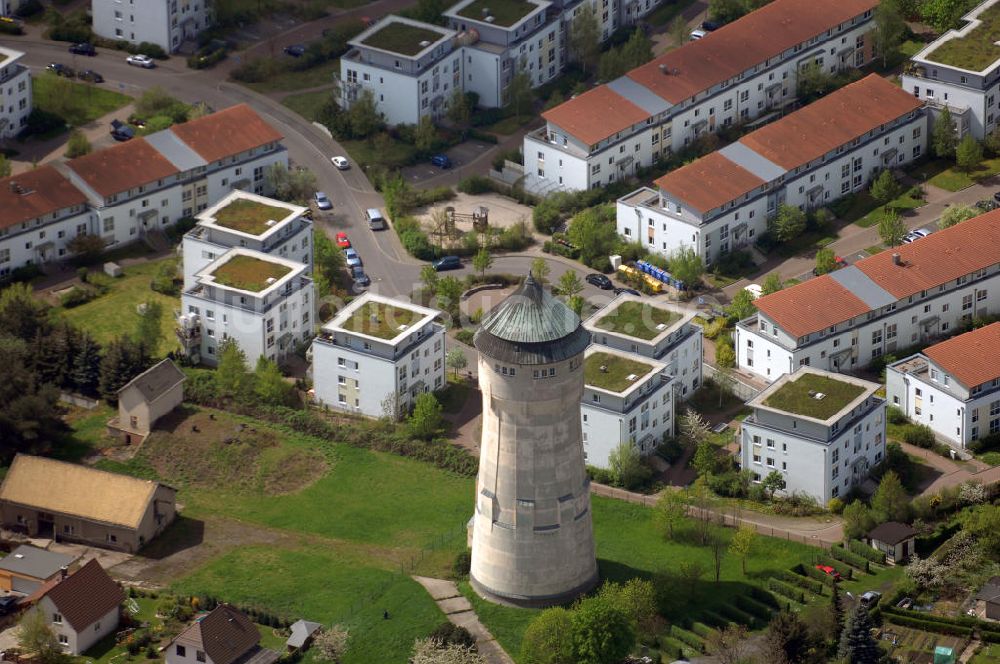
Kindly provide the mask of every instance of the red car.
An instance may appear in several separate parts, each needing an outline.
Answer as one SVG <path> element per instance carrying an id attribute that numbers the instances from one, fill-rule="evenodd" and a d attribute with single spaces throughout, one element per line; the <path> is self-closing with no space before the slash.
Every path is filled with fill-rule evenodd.
<path id="1" fill-rule="evenodd" d="M 338 232 L 336 235 L 336 243 L 338 247 L 346 249 L 351 247 L 351 244 L 345 232 Z"/>
<path id="2" fill-rule="evenodd" d="M 838 581 L 841 580 L 841 576 L 839 572 L 831 566 L 817 564 L 819 565 L 815 565 L 815 569 L 822 571 L 822 572 Z"/>

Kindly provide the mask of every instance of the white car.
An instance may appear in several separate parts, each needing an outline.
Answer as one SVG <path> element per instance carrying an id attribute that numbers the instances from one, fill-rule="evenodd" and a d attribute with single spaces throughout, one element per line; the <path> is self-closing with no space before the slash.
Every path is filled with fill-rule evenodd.
<path id="1" fill-rule="evenodd" d="M 318 209 L 323 210 L 329 210 L 333 207 L 331 202 L 325 193 L 321 192 L 316 192 L 314 199 L 316 203 Z"/>
<path id="2" fill-rule="evenodd" d="M 128 64 L 148 69 L 155 68 L 156 64 L 150 57 L 142 54 L 129 55 L 126 60 Z"/>
<path id="3" fill-rule="evenodd" d="M 331 161 L 336 168 L 340 170 L 346 170 L 350 168 L 350 163 L 345 157 L 341 156 L 335 156 L 331 157 Z"/>

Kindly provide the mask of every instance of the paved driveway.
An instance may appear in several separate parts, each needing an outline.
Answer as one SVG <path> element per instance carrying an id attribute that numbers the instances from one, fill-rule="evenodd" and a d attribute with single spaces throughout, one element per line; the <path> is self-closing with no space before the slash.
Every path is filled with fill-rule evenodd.
<path id="1" fill-rule="evenodd" d="M 476 140 L 467 140 L 443 152 L 451 159 L 453 165 L 451 170 L 464 174 L 465 167 L 496 146 L 492 144 Z M 402 169 L 403 177 L 412 185 L 418 186 L 423 184 L 427 181 L 435 180 L 445 173 L 446 169 L 439 168 L 431 164 L 430 160 Z M 431 181 L 426 184 L 432 185 Z"/>

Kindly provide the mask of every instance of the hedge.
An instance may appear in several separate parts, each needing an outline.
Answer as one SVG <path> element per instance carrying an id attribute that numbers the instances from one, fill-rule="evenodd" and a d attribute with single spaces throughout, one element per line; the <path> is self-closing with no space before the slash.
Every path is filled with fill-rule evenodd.
<path id="1" fill-rule="evenodd" d="M 875 549 L 859 540 L 849 540 L 848 545 L 850 551 L 865 558 L 871 562 L 878 564 L 885 564 L 887 555 L 883 552 Z"/>
<path id="2" fill-rule="evenodd" d="M 773 612 L 772 608 L 746 595 L 738 595 L 735 599 L 737 606 L 741 609 L 751 614 L 760 621 L 766 622 L 770 620 Z"/>
<path id="3" fill-rule="evenodd" d="M 779 578 L 784 581 L 803 588 L 817 595 L 823 595 L 824 583 L 820 581 L 789 570 L 781 570 L 779 573 Z"/>
<path id="4" fill-rule="evenodd" d="M 814 579 L 828 586 L 832 586 L 835 582 L 834 578 L 810 565 L 801 564 L 792 569 L 806 577 Z"/>
<path id="5" fill-rule="evenodd" d="M 920 612 L 916 612 L 911 610 L 900 609 L 893 606 L 886 606 L 882 609 L 884 614 L 925 621 L 971 628 L 982 627 L 988 629 L 994 624 L 985 622 L 977 618 L 969 616 L 957 616 L 949 617 Z"/>
<path id="6" fill-rule="evenodd" d="M 841 545 L 833 545 L 830 550 L 832 557 L 849 565 L 865 573 L 870 573 L 869 562 L 867 559 L 846 549 Z"/>
<path id="7" fill-rule="evenodd" d="M 794 587 L 778 579 L 772 577 L 768 579 L 767 586 L 768 589 L 796 602 L 805 603 L 805 594 L 801 589 Z"/>
<path id="8" fill-rule="evenodd" d="M 740 623 L 749 627 L 754 627 L 757 623 L 756 619 L 750 614 L 730 604 L 724 604 L 719 607 L 719 611 L 732 622 Z"/>
<path id="9" fill-rule="evenodd" d="M 710 610 L 705 610 L 702 614 L 703 620 L 712 626 L 718 629 L 722 629 L 733 623 L 732 619 Z"/>
<path id="10" fill-rule="evenodd" d="M 978 631 L 980 639 L 992 643 L 1000 643 L 1000 631 L 997 631 L 980 629 Z"/>
<path id="11" fill-rule="evenodd" d="M 818 573 L 826 576 L 824 572 L 815 569 L 815 565 L 821 565 L 830 566 L 840 573 L 843 579 L 850 580 L 854 579 L 853 569 L 847 564 L 842 561 L 839 561 L 831 557 L 818 556 L 814 559 L 812 569 Z"/>
<path id="12" fill-rule="evenodd" d="M 710 638 L 717 633 L 716 629 L 702 622 L 696 621 L 692 623 L 690 630 L 704 639 Z"/>
<path id="13" fill-rule="evenodd" d="M 971 636 L 973 629 L 969 627 L 939 622 L 892 613 L 887 612 L 883 612 L 884 621 L 906 627 L 910 627 L 921 630 L 957 636 Z"/>
<path id="14" fill-rule="evenodd" d="M 766 590 L 757 586 L 751 586 L 749 594 L 753 599 L 774 609 L 780 609 L 781 607 L 780 603 L 774 595 Z"/>
<path id="15" fill-rule="evenodd" d="M 661 652 L 668 653 L 671 658 L 678 658 L 683 659 L 698 655 L 701 651 L 695 650 L 683 642 L 668 636 L 660 637 L 660 648 Z"/>
<path id="16" fill-rule="evenodd" d="M 705 652 L 705 647 L 704 642 L 697 634 L 679 627 L 676 625 L 672 625 L 669 632 L 671 637 L 682 642 L 700 652 Z"/>

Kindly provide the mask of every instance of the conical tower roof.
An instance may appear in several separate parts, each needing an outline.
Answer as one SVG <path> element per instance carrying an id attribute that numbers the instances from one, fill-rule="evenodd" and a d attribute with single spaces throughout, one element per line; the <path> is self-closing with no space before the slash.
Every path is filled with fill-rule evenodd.
<path id="1" fill-rule="evenodd" d="M 494 359 L 515 364 L 541 364 L 562 361 L 583 351 L 590 342 L 590 334 L 582 327 L 580 319 L 571 309 L 545 289 L 529 274 L 520 287 L 486 316 L 474 338 L 475 347 L 482 353 Z"/>

